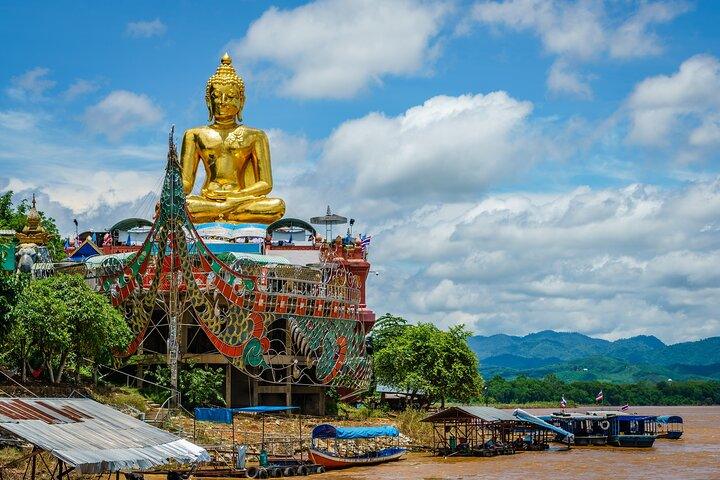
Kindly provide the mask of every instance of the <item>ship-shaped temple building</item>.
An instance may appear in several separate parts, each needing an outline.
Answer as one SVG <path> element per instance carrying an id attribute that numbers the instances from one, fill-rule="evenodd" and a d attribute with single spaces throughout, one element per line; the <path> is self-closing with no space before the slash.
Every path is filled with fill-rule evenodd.
<path id="1" fill-rule="evenodd" d="M 152 220 L 127 219 L 105 232 L 84 232 L 67 254 L 83 266 L 88 282 L 99 291 L 104 292 L 124 315 L 134 337 L 125 350 L 116 354 L 124 371 L 142 379 L 159 366 L 170 365 L 172 385 L 177 385 L 181 369 L 207 365 L 225 368 L 224 397 L 228 406 L 293 405 L 310 414 L 324 414 L 328 386 L 349 395 L 367 388 L 372 373 L 366 340 L 376 316 L 367 306 L 364 289 L 370 268 L 366 242 L 349 234 L 332 236 L 332 226 L 348 221 L 327 209 L 326 215 L 307 220 L 285 217 L 285 202 L 269 195 L 273 189 L 269 141 L 264 132 L 240 123 L 246 89 L 226 53 L 204 90 L 210 124 L 184 131 L 179 154 L 171 132 L 164 182 Z M 196 176 L 200 167 L 205 170 L 204 183 L 197 188 Z"/>

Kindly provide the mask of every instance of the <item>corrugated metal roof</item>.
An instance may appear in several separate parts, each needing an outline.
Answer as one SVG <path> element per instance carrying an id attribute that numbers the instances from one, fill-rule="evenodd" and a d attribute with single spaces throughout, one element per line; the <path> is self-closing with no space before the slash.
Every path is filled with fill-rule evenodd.
<path id="1" fill-rule="evenodd" d="M 76 468 L 82 473 L 97 473 L 117 471 L 123 469 L 145 469 L 165 464 L 171 461 L 182 463 L 191 463 L 211 460 L 206 450 L 174 435 L 90 399 L 66 398 L 10 398 L 0 400 L 0 427 L 35 445 Z"/>
<path id="2" fill-rule="evenodd" d="M 437 419 L 447 418 L 455 413 L 459 413 L 480 419 L 487 422 L 502 421 L 517 421 L 518 419 L 508 412 L 492 407 L 470 406 L 453 406 L 425 418 L 423 421 L 431 421 Z"/>

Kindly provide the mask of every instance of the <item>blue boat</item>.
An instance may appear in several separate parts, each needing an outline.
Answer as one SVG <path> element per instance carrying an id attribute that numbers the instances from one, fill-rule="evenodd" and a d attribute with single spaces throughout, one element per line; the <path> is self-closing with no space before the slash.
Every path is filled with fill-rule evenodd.
<path id="1" fill-rule="evenodd" d="M 610 427 L 610 423 L 606 416 L 582 414 L 578 413 L 555 413 L 540 417 L 547 422 L 574 434 L 574 446 L 602 446 L 608 444 L 608 434 Z M 565 443 L 564 438 L 557 438 L 556 441 Z"/>
<path id="2" fill-rule="evenodd" d="M 681 416 L 667 415 L 656 417 L 657 438 L 678 439 L 683 435 L 683 420 Z"/>
<path id="3" fill-rule="evenodd" d="M 598 412 L 588 412 L 589 415 L 595 415 L 603 417 L 609 422 L 608 437 L 607 444 L 622 447 L 652 447 L 656 438 L 656 416 L 637 415 L 625 414 L 615 411 L 602 411 Z"/>
<path id="4" fill-rule="evenodd" d="M 399 430 L 393 426 L 341 427 L 328 424 L 322 424 L 315 427 L 312 432 L 312 443 L 309 449 L 309 455 L 313 463 L 320 465 L 329 470 L 349 467 L 374 465 L 402 459 L 407 450 L 399 446 Z M 365 444 L 360 445 L 358 440 Z"/>

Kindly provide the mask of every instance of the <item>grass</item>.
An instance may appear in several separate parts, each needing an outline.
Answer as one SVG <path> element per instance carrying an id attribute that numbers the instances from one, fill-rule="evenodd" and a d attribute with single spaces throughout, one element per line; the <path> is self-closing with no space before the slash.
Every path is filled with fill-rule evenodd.
<path id="1" fill-rule="evenodd" d="M 137 389 L 129 387 L 120 387 L 103 394 L 96 392 L 94 396 L 96 401 L 115 406 L 121 409 L 127 406 L 144 413 L 148 411 L 148 400 Z"/>
<path id="2" fill-rule="evenodd" d="M 431 424 L 421 422 L 422 419 L 428 416 L 428 412 L 420 410 L 408 409 L 404 411 L 399 412 L 395 420 L 401 433 L 409 437 L 413 445 L 432 445 L 432 428 Z"/>

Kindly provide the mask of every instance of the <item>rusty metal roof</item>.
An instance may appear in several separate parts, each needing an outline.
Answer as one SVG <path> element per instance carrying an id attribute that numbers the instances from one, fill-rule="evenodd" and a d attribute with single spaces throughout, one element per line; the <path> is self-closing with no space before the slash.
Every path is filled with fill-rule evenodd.
<path id="1" fill-rule="evenodd" d="M 90 399 L 68 398 L 1 398 L 0 403 L 0 428 L 7 430 L 26 441 L 50 453 L 59 459 L 73 466 L 82 473 L 99 473 L 130 469 L 145 469 L 165 464 L 169 462 L 190 463 L 210 460 L 206 450 L 174 435 Z"/>

